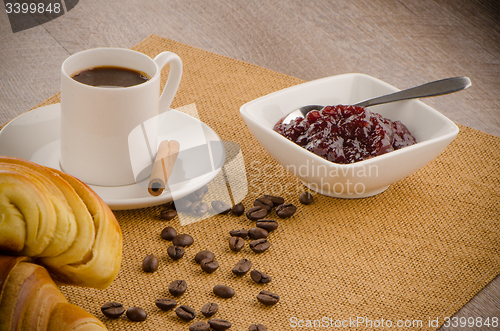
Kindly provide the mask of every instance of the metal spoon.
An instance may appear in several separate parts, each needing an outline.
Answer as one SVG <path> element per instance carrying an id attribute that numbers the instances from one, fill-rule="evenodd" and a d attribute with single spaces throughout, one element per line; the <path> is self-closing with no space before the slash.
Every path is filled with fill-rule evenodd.
<path id="1" fill-rule="evenodd" d="M 463 90 L 471 86 L 471 80 L 467 77 L 454 77 L 435 81 L 393 93 L 363 101 L 355 104 L 354 106 L 365 107 L 403 100 L 436 96 L 447 94 Z M 300 117 L 305 117 L 307 113 L 313 110 L 320 110 L 324 108 L 324 106 L 316 105 L 307 105 L 309 106 L 304 106 L 290 113 L 283 121 L 284 124 L 288 124 L 293 119 Z"/>

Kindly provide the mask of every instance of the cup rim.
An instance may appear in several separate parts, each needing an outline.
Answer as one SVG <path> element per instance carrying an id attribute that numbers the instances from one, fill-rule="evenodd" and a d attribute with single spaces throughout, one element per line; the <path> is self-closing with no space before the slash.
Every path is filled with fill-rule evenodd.
<path id="1" fill-rule="evenodd" d="M 88 49 L 72 54 L 66 58 L 63 62 L 61 66 L 61 71 L 62 75 L 79 85 L 84 86 L 87 88 L 110 91 L 122 91 L 122 89 L 131 89 L 149 86 L 162 73 L 156 62 L 150 57 L 143 53 L 133 50 L 124 48 L 110 47 L 99 47 L 95 48 Z M 152 62 L 155 66 L 156 70 L 155 74 L 146 82 L 130 86 L 113 89 L 90 85 L 82 83 L 74 79 L 66 72 L 65 67 L 70 59 L 75 56 L 98 51 L 102 51 L 103 50 L 110 50 L 123 52 L 128 53 L 132 52 L 137 54 Z"/>

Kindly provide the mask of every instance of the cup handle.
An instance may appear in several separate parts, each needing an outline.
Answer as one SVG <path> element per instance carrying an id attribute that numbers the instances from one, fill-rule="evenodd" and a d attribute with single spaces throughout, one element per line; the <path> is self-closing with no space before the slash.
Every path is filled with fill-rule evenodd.
<path id="1" fill-rule="evenodd" d="M 170 63 L 170 69 L 168 78 L 166 84 L 160 97 L 159 104 L 159 112 L 161 113 L 166 111 L 170 109 L 171 102 L 172 102 L 177 91 L 181 80 L 182 72 L 182 62 L 179 56 L 174 53 L 170 52 L 163 52 L 156 56 L 154 60 L 161 70 L 166 64 Z"/>

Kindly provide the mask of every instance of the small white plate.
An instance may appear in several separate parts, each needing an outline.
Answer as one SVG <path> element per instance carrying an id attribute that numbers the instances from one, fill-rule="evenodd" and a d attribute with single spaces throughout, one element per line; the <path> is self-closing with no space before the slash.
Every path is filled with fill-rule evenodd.
<path id="1" fill-rule="evenodd" d="M 42 165 L 60 170 L 60 104 L 54 104 L 35 109 L 19 116 L 7 124 L 0 132 L 0 155 L 19 157 Z M 199 153 L 208 160 L 198 160 L 202 163 L 212 165 L 212 169 L 205 170 L 198 176 L 191 176 L 191 179 L 179 180 L 170 186 L 170 191 L 164 191 L 159 197 L 150 196 L 147 189 L 149 178 L 132 185 L 110 187 L 89 185 L 113 210 L 119 210 L 141 208 L 163 204 L 182 197 L 200 188 L 211 181 L 219 172 L 222 167 L 213 167 L 224 163 L 225 153 L 220 151 L 216 153 Z M 184 146 L 208 146 L 214 143 L 222 144 L 220 138 L 212 129 L 202 122 L 190 116 L 175 110 L 169 110 L 160 125 L 158 141 L 174 139 L 180 143 L 181 149 L 176 163 L 190 171 L 188 162 L 193 163 L 192 159 L 193 153 L 182 153 Z M 203 135 L 193 134 L 192 130 L 185 128 L 201 127 Z M 180 172 L 185 173 L 186 169 L 179 169 Z M 172 173 L 176 172 L 176 167 Z"/>

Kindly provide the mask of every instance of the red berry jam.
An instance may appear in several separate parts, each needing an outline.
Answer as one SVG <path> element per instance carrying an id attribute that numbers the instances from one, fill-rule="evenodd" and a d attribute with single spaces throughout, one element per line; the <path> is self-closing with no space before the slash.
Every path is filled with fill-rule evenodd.
<path id="1" fill-rule="evenodd" d="M 392 121 L 363 107 L 340 105 L 335 106 L 327 106 L 320 110 L 314 110 L 308 113 L 306 118 L 298 118 L 293 120 L 288 124 L 283 124 L 281 119 L 275 126 L 274 130 L 290 140 L 321 157 L 335 163 L 348 164 L 368 159 L 398 149 L 415 144 L 415 139 L 404 124 L 399 121 Z"/>

